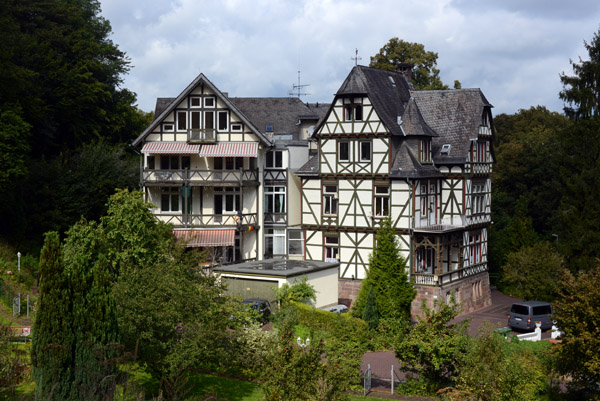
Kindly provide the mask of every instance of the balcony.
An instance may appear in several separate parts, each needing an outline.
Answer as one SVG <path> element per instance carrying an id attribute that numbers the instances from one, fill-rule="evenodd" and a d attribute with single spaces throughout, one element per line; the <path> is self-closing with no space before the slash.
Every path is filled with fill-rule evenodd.
<path id="1" fill-rule="evenodd" d="M 257 214 L 243 214 L 240 219 L 239 214 L 189 214 L 185 215 L 182 213 L 164 213 L 156 212 L 155 217 L 160 221 L 168 224 L 172 224 L 176 227 L 190 227 L 203 228 L 214 227 L 212 228 L 221 227 L 241 228 L 248 226 L 257 226 Z"/>
<path id="2" fill-rule="evenodd" d="M 144 185 L 179 184 L 197 185 L 234 184 L 232 185 L 253 184 L 258 184 L 258 169 L 250 170 L 187 170 L 156 170 L 144 169 L 142 173 L 142 180 Z"/>
<path id="3" fill-rule="evenodd" d="M 483 125 L 482 125 L 480 126 L 479 127 L 478 134 L 481 136 L 491 136 L 492 134 L 491 128 L 487 126 Z"/>
<path id="4" fill-rule="evenodd" d="M 212 143 L 216 142 L 217 137 L 217 133 L 215 129 L 188 129 L 187 143 L 205 143 L 207 142 Z"/>
<path id="5" fill-rule="evenodd" d="M 487 271 L 487 263 L 480 263 L 468 267 L 455 270 L 441 274 L 421 273 L 412 273 L 411 276 L 412 282 L 417 285 L 432 286 L 439 286 L 455 282 L 474 275 Z"/>
<path id="6" fill-rule="evenodd" d="M 413 227 L 415 231 L 422 232 L 444 232 L 456 230 L 466 227 L 466 218 L 462 215 L 452 215 L 452 216 L 441 218 L 426 218 L 415 217 L 413 220 Z"/>

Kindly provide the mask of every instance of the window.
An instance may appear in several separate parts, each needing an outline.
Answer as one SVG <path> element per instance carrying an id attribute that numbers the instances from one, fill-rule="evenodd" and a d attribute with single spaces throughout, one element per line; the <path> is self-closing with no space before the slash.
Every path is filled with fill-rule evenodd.
<path id="1" fill-rule="evenodd" d="M 271 229 L 267 228 L 265 231 L 265 256 L 282 255 L 286 255 L 285 239 L 286 241 L 285 229 Z"/>
<path id="2" fill-rule="evenodd" d="M 283 151 L 278 150 L 276 151 L 269 151 L 266 156 L 266 168 L 283 168 Z"/>
<path id="3" fill-rule="evenodd" d="M 215 157 L 213 164 L 215 170 L 226 170 L 243 169 L 243 157 Z"/>
<path id="4" fill-rule="evenodd" d="M 179 201 L 180 197 L 178 188 L 170 187 L 166 188 L 161 188 L 161 212 L 179 212 Z"/>
<path id="5" fill-rule="evenodd" d="M 369 142 L 363 141 L 359 143 L 360 148 L 360 161 L 363 162 L 370 162 L 371 160 L 371 142 Z"/>
<path id="6" fill-rule="evenodd" d="M 417 273 L 426 273 L 431 274 L 433 273 L 433 269 L 435 262 L 435 252 L 433 248 L 419 247 L 416 252 L 416 264 L 415 268 Z"/>
<path id="7" fill-rule="evenodd" d="M 154 170 L 155 168 L 155 156 L 153 155 L 148 155 L 146 159 L 146 165 L 148 169 Z"/>
<path id="8" fill-rule="evenodd" d="M 204 102 L 204 107 L 208 107 L 212 108 L 215 107 L 215 98 L 213 97 L 205 97 Z"/>
<path id="9" fill-rule="evenodd" d="M 362 121 L 363 117 L 362 114 L 362 105 L 358 104 L 351 104 L 349 105 L 345 105 L 344 108 L 344 121 Z"/>
<path id="10" fill-rule="evenodd" d="M 346 162 L 350 160 L 350 153 L 349 149 L 350 145 L 349 142 L 339 142 L 338 147 L 339 147 L 338 152 L 338 160 Z"/>
<path id="11" fill-rule="evenodd" d="M 225 131 L 228 129 L 229 119 L 228 112 L 226 111 L 219 111 L 218 114 L 218 130 L 221 131 Z"/>
<path id="12" fill-rule="evenodd" d="M 160 158 L 160 169 L 163 170 L 178 170 L 180 165 L 179 162 L 179 156 L 175 155 L 161 155 Z"/>
<path id="13" fill-rule="evenodd" d="M 286 207 L 285 203 L 286 199 L 285 186 L 265 186 L 265 213 L 277 213 L 281 214 L 286 212 Z"/>
<path id="14" fill-rule="evenodd" d="M 190 169 L 191 164 L 190 161 L 190 156 L 182 156 L 181 159 L 181 168 L 184 169 Z"/>
<path id="15" fill-rule="evenodd" d="M 326 262 L 339 262 L 339 237 L 337 236 L 326 235 L 324 238 L 324 258 Z"/>
<path id="16" fill-rule="evenodd" d="M 420 202 L 420 212 L 422 217 L 425 217 L 432 213 L 435 215 L 436 206 L 437 190 L 437 182 L 433 180 L 427 181 L 428 180 L 420 182 L 420 192 L 419 196 Z"/>
<path id="17" fill-rule="evenodd" d="M 222 188 L 220 189 L 215 189 L 214 201 L 215 213 L 216 215 L 236 213 L 239 210 L 241 210 L 240 205 L 240 196 L 235 188 Z"/>
<path id="18" fill-rule="evenodd" d="M 200 129 L 201 127 L 201 112 L 199 111 L 192 111 L 190 114 L 190 128 L 193 129 Z"/>
<path id="19" fill-rule="evenodd" d="M 478 182 L 474 181 L 472 184 L 471 207 L 472 208 L 471 212 L 473 215 L 478 214 L 482 214 L 486 212 L 485 203 L 485 182 L 483 181 Z"/>
<path id="20" fill-rule="evenodd" d="M 208 130 L 209 129 L 214 129 L 215 127 L 214 116 L 214 112 L 212 111 L 207 111 L 209 112 L 204 112 L 204 128 Z"/>
<path id="21" fill-rule="evenodd" d="M 191 96 L 190 99 L 190 107 L 201 107 L 201 97 L 197 96 Z"/>
<path id="22" fill-rule="evenodd" d="M 231 131 L 234 132 L 242 132 L 243 128 L 243 124 L 236 123 L 232 123 L 231 126 Z"/>
<path id="23" fill-rule="evenodd" d="M 481 231 L 477 233 L 469 235 L 469 243 L 467 244 L 469 253 L 468 262 L 470 265 L 477 264 L 483 262 L 482 247 L 482 238 Z"/>
<path id="24" fill-rule="evenodd" d="M 489 142 L 485 141 L 487 142 L 477 142 L 477 148 L 476 161 L 481 163 L 485 163 L 487 160 L 487 143 Z"/>
<path id="25" fill-rule="evenodd" d="M 323 215 L 333 216 L 337 215 L 338 198 L 337 191 L 337 184 L 327 184 L 323 186 Z"/>
<path id="26" fill-rule="evenodd" d="M 177 115 L 177 130 L 180 131 L 185 131 L 187 128 L 187 112 L 183 111 L 178 111 L 176 115 Z"/>
<path id="27" fill-rule="evenodd" d="M 429 140 L 420 140 L 419 143 L 419 157 L 421 162 L 430 162 L 432 161 L 431 148 L 431 141 Z"/>
<path id="28" fill-rule="evenodd" d="M 382 217 L 389 216 L 390 192 L 389 186 L 375 186 L 375 197 L 374 201 L 375 205 L 375 217 Z"/>
<path id="29" fill-rule="evenodd" d="M 303 256 L 304 254 L 304 232 L 301 230 L 288 230 L 288 255 L 292 255 Z"/>
<path id="30" fill-rule="evenodd" d="M 163 131 L 166 132 L 173 132 L 174 130 L 174 124 L 172 123 L 164 123 L 163 126 Z"/>

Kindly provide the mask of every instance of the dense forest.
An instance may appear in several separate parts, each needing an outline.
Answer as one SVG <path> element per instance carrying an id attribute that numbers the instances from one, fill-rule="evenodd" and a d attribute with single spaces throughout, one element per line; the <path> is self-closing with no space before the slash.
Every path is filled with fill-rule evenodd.
<path id="1" fill-rule="evenodd" d="M 53 229 L 63 232 L 82 216 L 94 219 L 101 217 L 108 197 L 117 188 L 137 186 L 138 159 L 126 151 L 128 142 L 146 126 L 151 116 L 136 108 L 136 94 L 121 87 L 123 74 L 127 73 L 130 67 L 127 57 L 109 38 L 111 32 L 110 23 L 100 16 L 100 3 L 94 0 L 59 1 L 51 0 L 0 0 L 0 33 L 3 39 L 0 48 L 0 164 L 0 235 L 13 244 L 40 250 L 43 233 Z"/>

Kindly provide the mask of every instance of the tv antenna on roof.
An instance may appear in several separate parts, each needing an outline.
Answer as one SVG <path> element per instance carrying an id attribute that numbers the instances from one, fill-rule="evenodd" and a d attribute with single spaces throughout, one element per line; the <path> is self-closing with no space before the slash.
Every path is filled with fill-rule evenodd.
<path id="1" fill-rule="evenodd" d="M 311 85 L 309 84 L 301 84 L 300 81 L 300 71 L 298 71 L 298 85 L 294 84 L 292 85 L 293 89 L 289 93 L 290 96 L 297 95 L 297 97 L 310 95 L 310 93 L 303 93 L 301 92 L 302 88 L 309 86 Z"/>
<path id="2" fill-rule="evenodd" d="M 355 52 L 355 57 L 350 57 L 352 58 L 350 59 L 355 61 L 355 66 L 357 66 L 358 60 L 362 60 L 363 59 L 359 56 L 358 55 L 358 50 L 356 47 Z"/>

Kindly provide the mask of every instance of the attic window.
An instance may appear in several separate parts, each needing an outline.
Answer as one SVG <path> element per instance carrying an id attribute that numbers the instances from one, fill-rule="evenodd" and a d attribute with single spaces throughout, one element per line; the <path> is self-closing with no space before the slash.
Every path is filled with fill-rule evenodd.
<path id="1" fill-rule="evenodd" d="M 396 86 L 396 84 L 392 76 L 388 76 L 389 81 L 391 82 L 392 86 Z"/>
<path id="2" fill-rule="evenodd" d="M 267 124 L 266 127 L 266 132 L 273 132 L 274 130 L 273 125 L 271 124 Z"/>
<path id="3" fill-rule="evenodd" d="M 451 144 L 443 144 L 440 153 L 443 155 L 448 155 L 450 151 L 451 147 Z"/>

